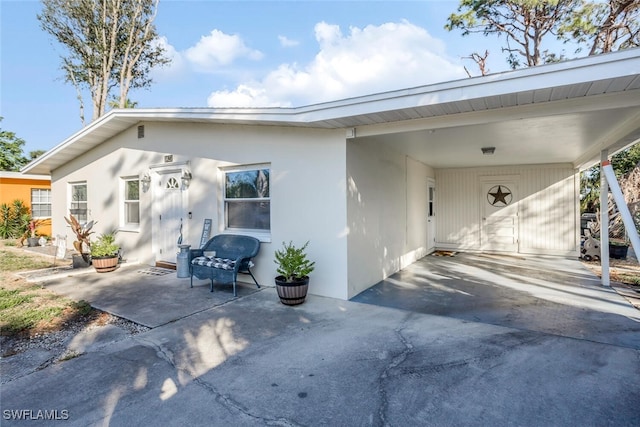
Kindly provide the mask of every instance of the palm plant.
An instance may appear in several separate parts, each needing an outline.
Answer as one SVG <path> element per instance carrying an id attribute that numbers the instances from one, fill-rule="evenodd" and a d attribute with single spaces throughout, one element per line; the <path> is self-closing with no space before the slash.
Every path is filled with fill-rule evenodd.
<path id="1" fill-rule="evenodd" d="M 18 238 L 28 230 L 28 225 L 31 218 L 29 214 L 29 210 L 21 200 L 17 199 L 10 204 L 12 205 L 4 204 L 0 205 L 0 238 L 6 239 L 11 238 Z"/>

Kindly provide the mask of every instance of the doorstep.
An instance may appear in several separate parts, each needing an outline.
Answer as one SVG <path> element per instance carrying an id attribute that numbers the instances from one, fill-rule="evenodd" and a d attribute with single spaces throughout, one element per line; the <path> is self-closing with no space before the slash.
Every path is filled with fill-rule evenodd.
<path id="1" fill-rule="evenodd" d="M 176 263 L 167 262 L 163 261 L 157 261 L 155 264 L 156 267 L 168 269 L 176 270 Z"/>

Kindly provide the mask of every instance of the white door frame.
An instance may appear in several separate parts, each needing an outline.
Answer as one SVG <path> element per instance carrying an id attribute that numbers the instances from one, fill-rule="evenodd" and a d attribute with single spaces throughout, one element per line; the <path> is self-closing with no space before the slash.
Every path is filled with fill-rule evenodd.
<path id="1" fill-rule="evenodd" d="M 178 180 L 180 187 L 179 191 L 181 195 L 179 211 L 181 212 L 182 224 L 182 236 L 188 236 L 188 227 L 189 221 L 187 221 L 188 193 L 188 188 L 185 188 L 180 181 L 180 178 L 188 166 L 190 162 L 173 162 L 175 163 L 155 165 L 150 166 L 151 177 L 152 199 L 151 213 L 152 215 L 152 249 L 155 261 L 176 262 L 175 254 L 163 247 L 164 245 L 164 232 L 167 230 L 162 230 L 161 218 L 163 206 L 163 200 L 165 193 L 163 184 L 167 175 L 174 175 Z M 176 253 L 177 251 L 177 233 L 176 235 Z M 179 222 L 179 217 L 175 219 Z M 167 251 L 171 253 L 162 253 Z"/>
<path id="2" fill-rule="evenodd" d="M 431 178 L 427 178 L 427 225 L 426 248 L 427 255 L 435 249 L 436 229 L 436 217 L 437 207 L 436 186 L 435 179 Z"/>

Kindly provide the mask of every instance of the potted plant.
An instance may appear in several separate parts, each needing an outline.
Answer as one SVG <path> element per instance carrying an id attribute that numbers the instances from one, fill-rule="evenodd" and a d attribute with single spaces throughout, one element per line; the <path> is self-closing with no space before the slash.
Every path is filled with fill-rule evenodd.
<path id="1" fill-rule="evenodd" d="M 91 229 L 95 223 L 91 221 L 82 225 L 73 215 L 70 214 L 69 218 L 64 218 L 66 222 L 70 225 L 72 230 L 76 236 L 76 241 L 73 242 L 74 249 L 78 252 L 79 255 L 73 255 L 73 268 L 84 267 L 88 267 L 91 260 L 90 255 L 91 246 L 90 237 L 92 233 Z"/>
<path id="2" fill-rule="evenodd" d="M 281 302 L 286 305 L 295 305 L 302 304 L 305 300 L 307 294 L 309 282 L 309 275 L 314 269 L 315 263 L 307 259 L 307 255 L 305 251 L 309 243 L 308 240 L 303 246 L 298 248 L 294 246 L 292 242 L 287 244 L 283 241 L 283 248 L 275 251 L 275 258 L 274 262 L 278 265 L 277 270 L 278 276 L 275 278 L 276 288 Z"/>
<path id="3" fill-rule="evenodd" d="M 91 245 L 91 258 L 92 264 L 97 272 L 101 273 L 113 271 L 117 268 L 119 257 L 119 245 L 115 243 L 115 237 L 113 233 L 106 233 L 99 236 Z"/>
<path id="4" fill-rule="evenodd" d="M 629 241 L 624 239 L 618 238 L 613 238 L 609 240 L 609 252 L 610 258 L 617 259 L 627 259 L 628 250 L 630 243 Z"/>
<path id="5" fill-rule="evenodd" d="M 42 221 L 37 219 L 29 218 L 27 225 L 27 229 L 19 241 L 22 243 L 26 240 L 29 247 L 34 247 L 39 246 L 39 239 L 37 233 L 37 228 L 41 225 Z"/>
<path id="6" fill-rule="evenodd" d="M 630 242 L 628 234 L 620 212 L 617 212 L 611 216 L 610 232 L 609 251 L 610 258 L 617 259 L 626 259 Z"/>

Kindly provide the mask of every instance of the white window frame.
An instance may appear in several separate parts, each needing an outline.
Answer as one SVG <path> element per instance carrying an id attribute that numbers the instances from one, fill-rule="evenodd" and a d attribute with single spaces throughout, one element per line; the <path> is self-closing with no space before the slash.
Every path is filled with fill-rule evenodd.
<path id="1" fill-rule="evenodd" d="M 69 202 L 68 206 L 69 212 L 73 214 L 74 217 L 82 224 L 88 222 L 90 216 L 88 200 L 88 185 L 86 181 L 81 181 L 79 182 L 73 182 L 69 183 L 68 189 L 69 193 L 68 198 Z M 83 201 L 86 206 L 86 214 L 85 212 L 86 218 L 82 219 L 78 217 L 77 213 L 72 213 L 74 200 L 73 202 L 74 186 L 84 186 L 85 190 L 86 200 Z"/>
<path id="2" fill-rule="evenodd" d="M 41 188 L 31 188 L 31 209 L 32 217 L 42 219 L 51 218 L 51 189 Z M 47 215 L 34 215 L 34 206 L 41 206 L 43 205 L 47 205 L 49 214 Z M 46 196 L 44 202 L 42 199 L 42 193 L 45 192 Z M 34 192 L 37 192 L 37 197 L 34 197 Z M 38 209 L 39 212 L 42 209 Z"/>
<path id="3" fill-rule="evenodd" d="M 242 228 L 228 227 L 228 202 L 261 201 L 269 203 L 269 212 L 271 212 L 271 164 L 266 164 L 256 164 L 244 165 L 220 168 L 220 177 L 221 211 L 221 228 L 224 232 L 242 234 L 252 236 L 257 238 L 263 242 L 271 242 L 271 217 L 269 217 L 269 229 L 260 229 Z M 233 198 L 227 199 L 226 194 L 226 190 L 227 174 L 245 171 L 262 170 L 269 170 L 269 196 L 260 198 L 250 198 L 246 199 L 238 198 Z"/>
<path id="4" fill-rule="evenodd" d="M 142 186 L 140 182 L 139 176 L 131 176 L 129 177 L 121 177 L 120 196 L 120 200 L 121 200 L 119 212 L 120 222 L 120 229 L 124 231 L 139 231 L 141 218 L 140 201 L 140 195 L 142 190 Z M 138 222 L 127 222 L 127 204 L 138 203 Z M 127 183 L 134 181 L 138 183 L 138 200 L 133 199 L 129 200 L 127 198 Z"/>

